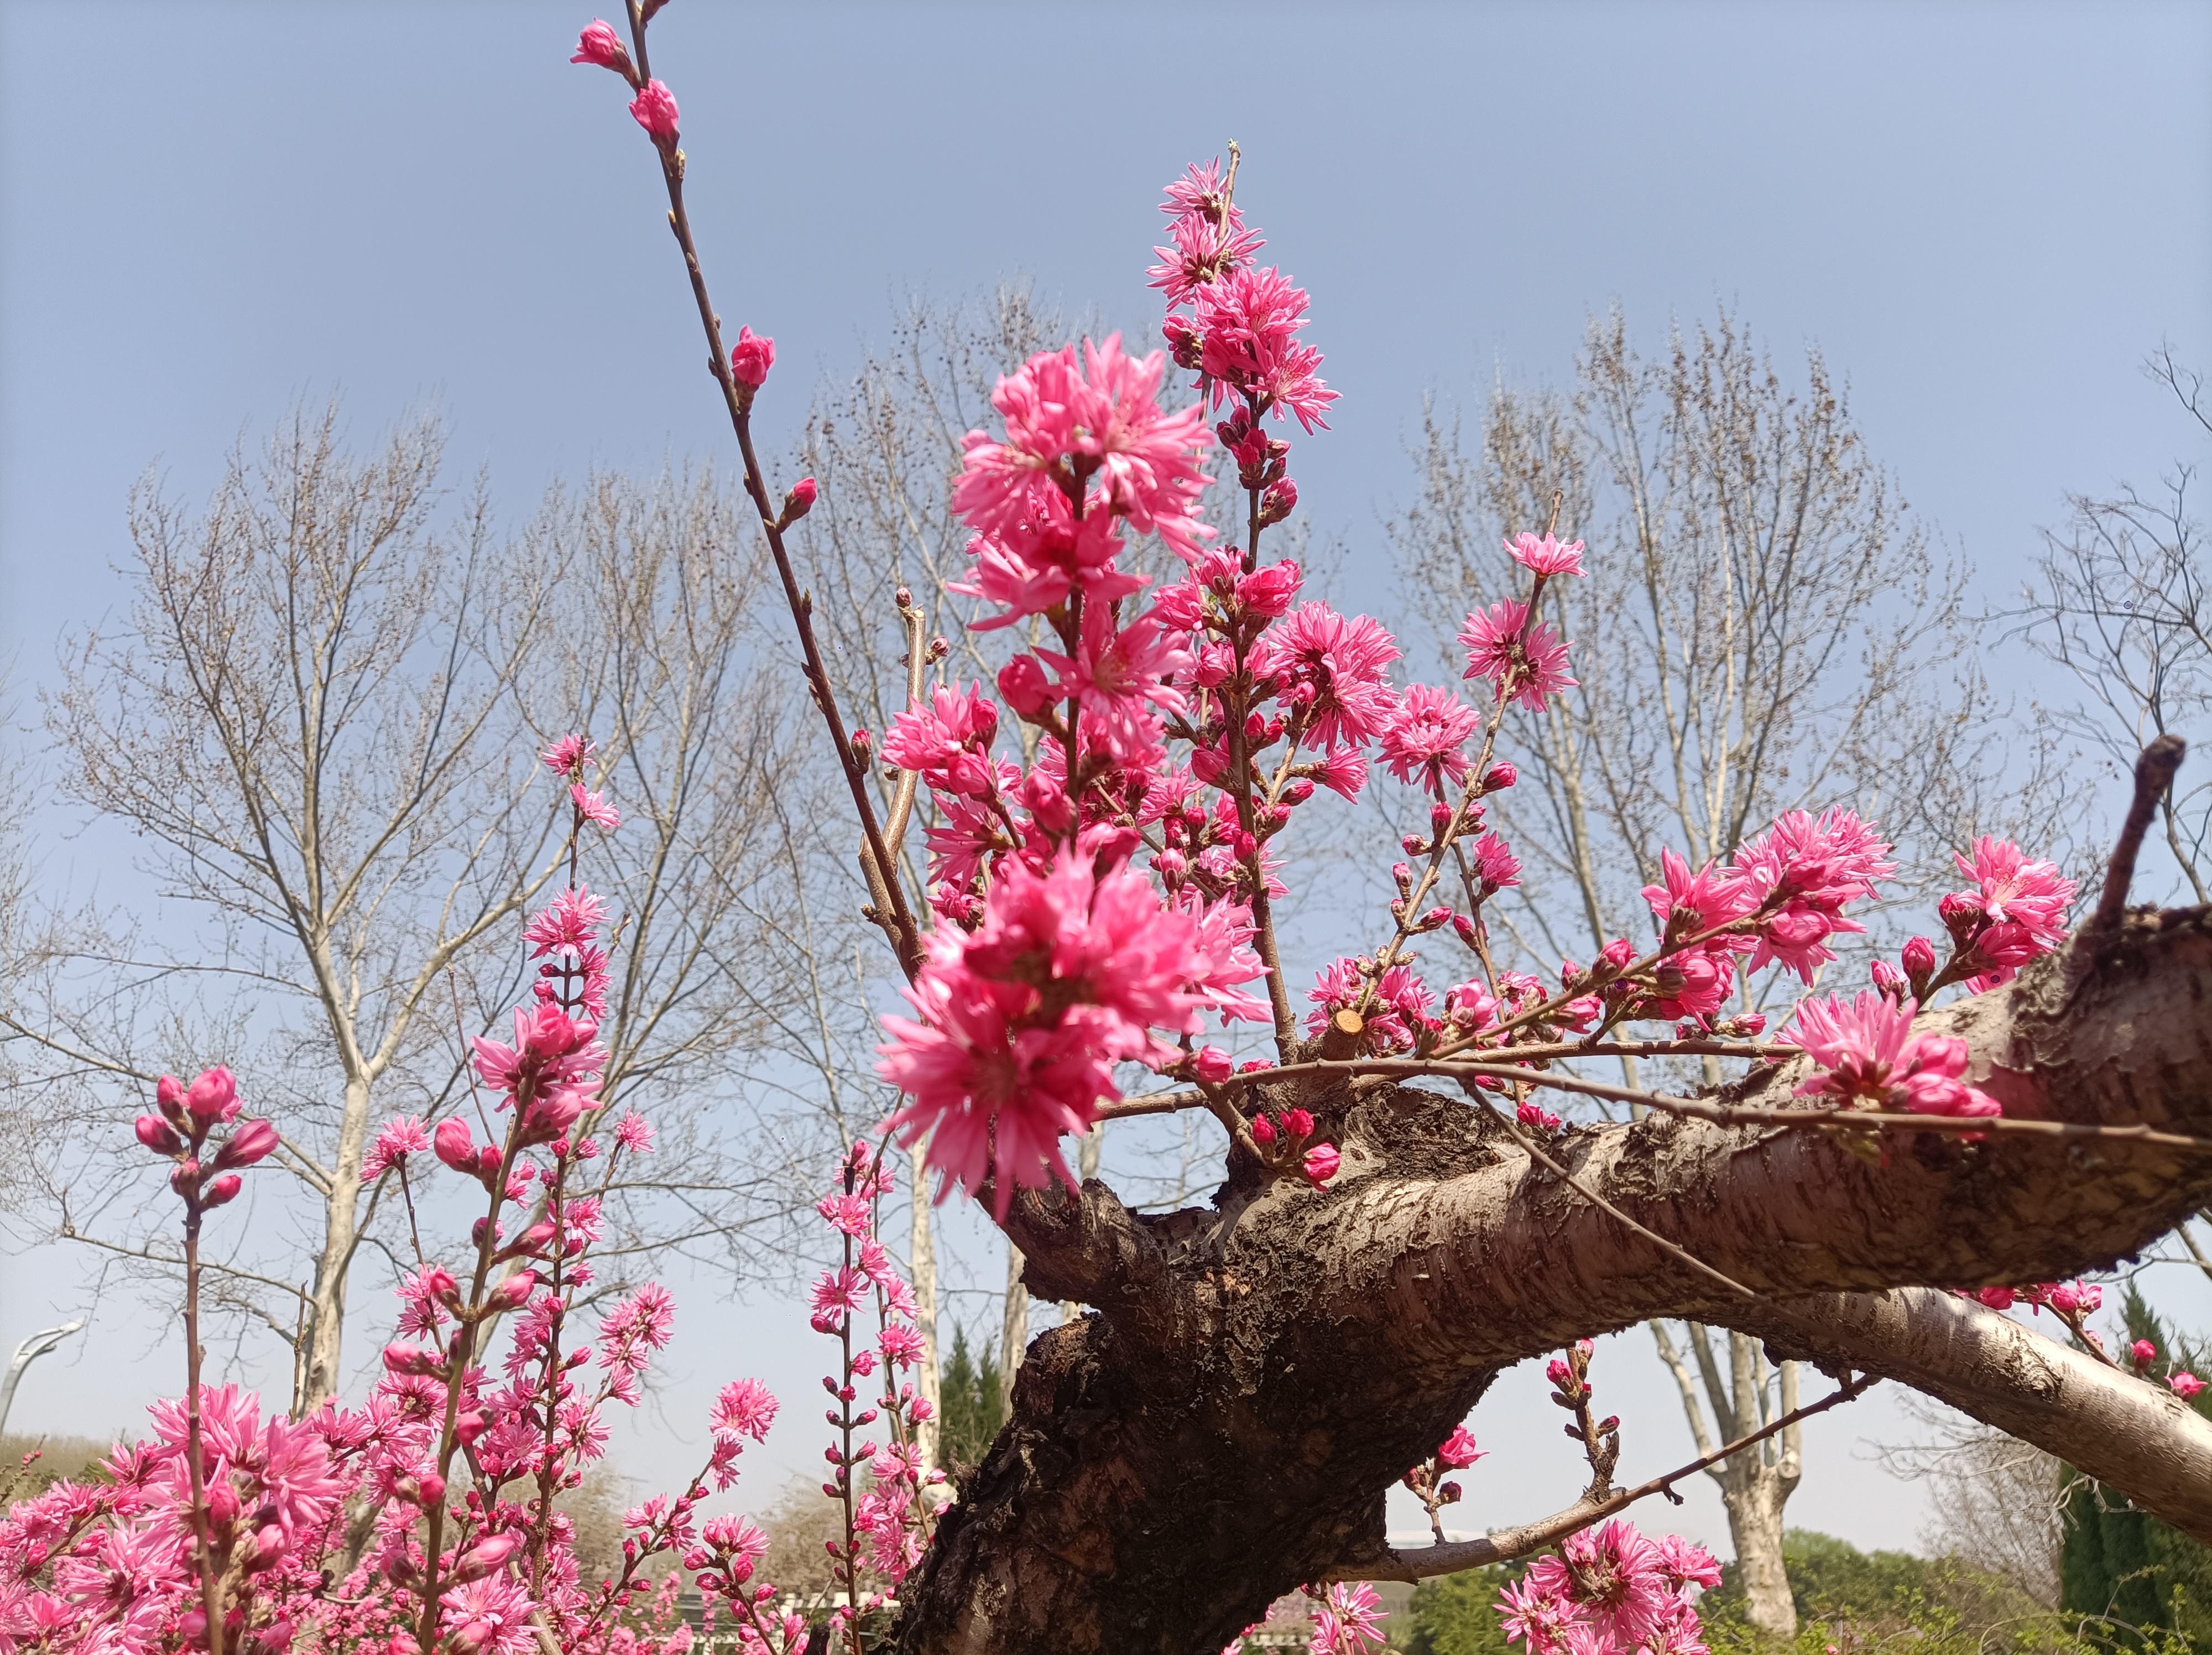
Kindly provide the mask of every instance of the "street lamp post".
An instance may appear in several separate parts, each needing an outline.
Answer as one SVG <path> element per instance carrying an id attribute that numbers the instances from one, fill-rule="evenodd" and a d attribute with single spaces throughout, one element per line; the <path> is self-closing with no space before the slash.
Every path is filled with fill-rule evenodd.
<path id="1" fill-rule="evenodd" d="M 81 1319 L 34 1334 L 17 1346 L 3 1381 L 0 1381 L 0 1431 L 3 1431 L 18 1384 L 29 1363 L 57 1348 L 63 1340 L 85 1325 Z"/>

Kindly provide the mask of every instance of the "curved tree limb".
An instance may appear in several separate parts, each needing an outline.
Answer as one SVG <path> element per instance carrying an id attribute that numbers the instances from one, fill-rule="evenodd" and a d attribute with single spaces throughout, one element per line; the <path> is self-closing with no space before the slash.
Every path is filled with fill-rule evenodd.
<path id="1" fill-rule="evenodd" d="M 1742 1306 L 1718 1312 L 1722 1323 L 1760 1335 L 1780 1354 L 1881 1372 L 2057 1457 L 2128 1494 L 2140 1507 L 2203 1542 L 2212 1543 L 2212 1423 L 2168 1390 L 2054 1340 L 1971 1299 L 1926 1287 L 1877 1293 L 1835 1293 L 1789 1302 L 1787 1321 Z"/>

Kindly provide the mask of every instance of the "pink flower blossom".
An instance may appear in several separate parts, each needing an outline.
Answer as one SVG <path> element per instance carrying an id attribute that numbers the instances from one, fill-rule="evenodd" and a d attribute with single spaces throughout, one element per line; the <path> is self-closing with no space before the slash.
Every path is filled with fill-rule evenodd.
<path id="1" fill-rule="evenodd" d="M 1202 341 L 1200 368 L 1213 381 L 1212 399 L 1217 405 L 1232 393 L 1244 398 L 1256 412 L 1293 413 L 1307 432 L 1327 428 L 1325 411 L 1339 395 L 1316 375 L 1322 353 L 1296 338 L 1308 308 L 1309 296 L 1275 268 L 1233 268 L 1191 292 L 1195 326 Z"/>
<path id="2" fill-rule="evenodd" d="M 1521 864 L 1512 854 L 1508 842 L 1495 831 L 1486 831 L 1468 845 L 1472 863 L 1486 897 L 1499 890 L 1517 885 Z"/>
<path id="3" fill-rule="evenodd" d="M 648 1121 L 633 1110 L 625 1114 L 615 1129 L 614 1137 L 617 1146 L 635 1154 L 650 1153 L 654 1147 L 655 1129 Z"/>
<path id="4" fill-rule="evenodd" d="M 727 1384 L 719 1394 L 710 1411 L 710 1428 L 716 1435 L 748 1436 L 757 1442 L 763 1442 L 779 1409 L 778 1400 L 760 1380 L 749 1378 Z"/>
<path id="5" fill-rule="evenodd" d="M 1848 1006 L 1836 995 L 1800 1001 L 1790 1036 L 1822 1071 L 1796 1087 L 1797 1095 L 1824 1095 L 1847 1107 L 1862 1098 L 1878 1108 L 1933 1115 L 1980 1117 L 2002 1114 L 2000 1104 L 1960 1080 L 1969 1062 L 1965 1042 L 1941 1035 L 1911 1035 L 1911 1025 L 1917 1003 L 1910 998 L 1899 1001 L 1879 992 L 1862 990 Z"/>
<path id="6" fill-rule="evenodd" d="M 1578 540 L 1563 545 L 1550 532 L 1540 537 L 1525 530 L 1504 545 L 1514 560 L 1539 574 L 1547 576 L 1565 574 L 1583 576 L 1587 574 L 1581 563 L 1583 543 Z"/>
<path id="7" fill-rule="evenodd" d="M 1303 1158 L 1302 1169 L 1308 1180 L 1316 1187 L 1325 1186 L 1337 1174 L 1340 1166 L 1340 1153 L 1335 1145 L 1322 1144 L 1309 1148 Z"/>
<path id="8" fill-rule="evenodd" d="M 2058 946 L 2065 936 L 2064 915 L 2077 890 L 2075 882 L 2062 876 L 2054 862 L 2031 860 L 2011 841 L 1984 836 L 1975 840 L 1972 856 L 1954 855 L 1960 871 L 1977 882 L 1977 891 L 1948 894 L 1940 909 L 1955 939 L 1990 968 L 1968 978 L 1968 988 L 1978 994 L 2009 980 L 2020 965 Z"/>
<path id="9" fill-rule="evenodd" d="M 1147 703 L 1178 714 L 1188 706 L 1183 692 L 1166 680 L 1191 666 L 1191 654 L 1148 613 L 1118 629 L 1109 608 L 1094 604 L 1085 608 L 1080 646 L 1073 658 L 1042 648 L 1036 653 L 1062 675 L 1057 691 L 1079 698 L 1085 741 L 1125 763 L 1158 750 L 1157 722 L 1146 709 Z"/>
<path id="10" fill-rule="evenodd" d="M 811 1290 L 811 1323 L 818 1332 L 833 1333 L 843 1325 L 846 1319 L 860 1308 L 870 1284 L 866 1275 L 850 1265 L 825 1269 Z"/>
<path id="11" fill-rule="evenodd" d="M 1056 1145 L 1060 1135 L 1087 1129 L 1101 1100 L 1118 1095 L 1110 1076 L 1121 1060 L 1170 1061 L 1174 1052 L 1147 1031 L 1155 1026 L 1195 1033 L 1206 997 L 1184 987 L 1212 968 L 1198 950 L 1198 925 L 1182 910 L 1164 907 L 1147 879 L 1126 865 L 1100 877 L 1090 850 L 1062 851 L 1042 873 L 1011 861 L 1000 864 L 976 932 L 939 931 L 931 937 L 929 960 L 907 995 L 918 1017 L 886 1017 L 881 1072 L 913 1098 L 889 1123 L 908 1145 L 928 1135 L 928 1159 L 954 1182 L 973 1194 L 994 1171 L 1000 1214 L 1018 1184 L 1042 1185 L 1049 1173 L 1073 1184 Z"/>
<path id="12" fill-rule="evenodd" d="M 1189 302 L 1197 290 L 1231 271 L 1248 266 L 1265 240 L 1243 225 L 1242 215 L 1231 206 L 1224 212 L 1217 195 L 1208 209 L 1195 209 L 1176 214 L 1170 230 L 1172 246 L 1156 246 L 1153 250 L 1162 262 L 1147 269 L 1150 285 L 1163 291 L 1170 307 Z M 1162 210 L 1173 211 L 1171 202 Z"/>
<path id="13" fill-rule="evenodd" d="M 1372 1585 L 1365 1582 L 1339 1582 L 1331 1584 L 1315 1616 L 1310 1649 L 1313 1655 L 1365 1655 L 1384 1648 L 1381 1602 Z"/>
<path id="14" fill-rule="evenodd" d="M 2203 1382 L 2191 1372 L 2181 1371 L 2172 1374 L 2167 1380 L 2170 1389 L 2185 1402 L 2192 1401 L 2203 1389 Z"/>
<path id="15" fill-rule="evenodd" d="M 1464 677 L 1492 679 L 1499 696 L 1534 711 L 1542 711 L 1547 697 L 1579 682 L 1566 674 L 1567 645 L 1547 622 L 1531 620 L 1527 602 L 1509 599 L 1486 610 L 1471 611 L 1458 639 L 1467 648 L 1469 665 Z"/>
<path id="16" fill-rule="evenodd" d="M 582 767 L 596 750 L 596 744 L 588 740 L 580 733 L 570 733 L 557 739 L 545 748 L 541 756 L 543 763 L 556 776 L 573 778 L 580 776 Z"/>
<path id="17" fill-rule="evenodd" d="M 1484 1452 L 1477 1448 L 1475 1439 L 1462 1422 L 1437 1451 L 1436 1458 L 1444 1467 L 1454 1469 L 1463 1469 L 1474 1463 Z"/>
<path id="18" fill-rule="evenodd" d="M 1127 518 L 1139 532 L 1157 532 L 1178 552 L 1194 557 L 1205 532 L 1195 514 L 1204 480 L 1195 458 L 1209 441 L 1201 410 L 1195 406 L 1165 415 L 1155 399 L 1165 367 L 1162 352 L 1135 359 L 1122 353 L 1118 333 L 1100 344 L 1084 340 L 1079 364 L 1076 345 L 1035 356 L 1014 374 L 1001 378 L 992 399 L 1006 423 L 1003 441 L 976 430 L 967 435 L 963 473 L 953 488 L 952 508 L 971 528 L 1003 540 L 1036 521 L 1035 484 L 1048 487 L 1071 505 L 1080 496 L 1091 508 Z M 1095 479 L 1096 491 L 1082 492 Z"/>
<path id="19" fill-rule="evenodd" d="M 570 787 L 572 802 L 580 818 L 592 823 L 609 832 L 619 827 L 622 819 L 619 812 L 605 800 L 601 794 L 586 788 L 579 782 Z"/>
<path id="20" fill-rule="evenodd" d="M 1382 735 L 1380 753 L 1395 776 L 1402 782 L 1418 783 L 1441 799 L 1447 781 L 1455 786 L 1463 782 L 1470 767 L 1462 748 L 1480 726 L 1480 716 L 1447 690 L 1417 684 L 1408 686 L 1396 712 Z"/>
<path id="21" fill-rule="evenodd" d="M 1397 710 L 1397 697 L 1387 682 L 1387 667 L 1401 654 L 1390 634 L 1369 616 L 1345 617 L 1318 602 L 1298 605 L 1279 626 L 1264 635 L 1253 653 L 1252 669 L 1255 677 L 1272 677 L 1285 685 L 1286 695 L 1309 691 L 1307 739 L 1325 749 L 1363 742 L 1381 733 Z"/>
<path id="22" fill-rule="evenodd" d="M 935 686 L 926 703 L 899 711 L 883 744 L 883 756 L 888 763 L 917 772 L 935 790 L 985 798 L 998 791 L 998 776 L 988 758 L 997 729 L 999 712 L 979 683 L 966 690 L 957 685 Z"/>
<path id="23" fill-rule="evenodd" d="M 1842 915 L 1844 904 L 1872 895 L 1875 881 L 1891 877 L 1896 868 L 1875 827 L 1849 810 L 1834 809 L 1815 818 L 1802 810 L 1785 812 L 1768 831 L 1745 843 L 1733 857 L 1733 866 L 1758 904 L 1773 910 L 1761 928 L 1747 970 L 1755 970 L 1772 960 L 1796 971 L 1808 985 L 1819 966 L 1836 958 L 1825 940 L 1837 932 L 1863 932 L 1864 925 Z"/>
<path id="24" fill-rule="evenodd" d="M 678 107 L 673 94 L 664 83 L 656 79 L 648 82 L 630 103 L 629 109 L 635 119 L 662 148 L 671 147 L 678 137 Z"/>

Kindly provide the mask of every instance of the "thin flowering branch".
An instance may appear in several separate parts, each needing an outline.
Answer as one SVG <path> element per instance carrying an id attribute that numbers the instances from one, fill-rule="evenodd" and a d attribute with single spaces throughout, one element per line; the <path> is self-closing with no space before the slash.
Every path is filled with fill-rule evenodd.
<path id="1" fill-rule="evenodd" d="M 806 478 L 788 493 L 781 508 L 774 507 L 753 442 L 750 419 L 752 399 L 773 362 L 773 341 L 752 339 L 741 329 L 740 346 L 758 345 L 734 363 L 709 295 L 684 198 L 684 153 L 678 147 L 677 108 L 673 97 L 651 75 L 646 28 L 656 5 L 628 0 L 632 66 L 612 63 L 633 85 L 644 84 L 633 112 L 654 143 L 669 199 L 669 224 L 681 250 L 709 351 L 708 369 L 721 390 L 743 459 L 745 488 L 757 508 L 801 646 L 808 690 L 825 721 L 853 800 L 868 856 L 881 876 L 887 910 L 877 917 L 909 979 L 921 966 L 921 935 L 896 873 L 896 864 L 877 818 L 863 755 L 856 751 L 840 712 L 812 626 L 811 596 L 800 592 L 783 533 L 811 508 L 815 496 L 814 479 Z"/>
<path id="2" fill-rule="evenodd" d="M 1615 1488 L 1601 1500 L 1584 1499 L 1546 1518 L 1492 1531 L 1478 1539 L 1413 1549 L 1386 1549 L 1379 1557 L 1362 1557 L 1330 1578 L 1401 1580 L 1409 1583 L 1530 1556 L 1656 1494 L 1680 1504 L 1674 1486 L 1820 1413 L 1857 1398 L 1880 1380 L 1876 1374 L 1845 1375 L 1837 1390 L 1820 1400 L 1780 1415 L 1765 1425 L 1664 1475 L 1626 1488 Z"/>

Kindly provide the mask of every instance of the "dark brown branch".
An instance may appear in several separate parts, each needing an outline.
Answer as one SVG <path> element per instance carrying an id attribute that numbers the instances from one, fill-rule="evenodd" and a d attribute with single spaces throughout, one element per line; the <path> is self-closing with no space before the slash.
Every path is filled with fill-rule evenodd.
<path id="1" fill-rule="evenodd" d="M 1409 1582 L 1528 1556 L 1653 1494 L 1670 1494 L 1674 1484 L 1717 1464 L 1814 1415 L 1855 1399 L 1878 1381 L 1879 1375 L 1863 1373 L 1844 1379 L 1838 1390 L 1818 1402 L 1789 1412 L 1764 1427 L 1667 1474 L 1596 1500 L 1583 1500 L 1548 1517 L 1465 1542 L 1449 1542 L 1409 1550 L 1386 1549 L 1380 1561 L 1365 1558 L 1331 1574 L 1330 1579 L 1387 1579 Z"/>
<path id="2" fill-rule="evenodd" d="M 869 795 L 866 768 L 854 750 L 842 721 L 811 622 L 811 599 L 799 588 L 783 537 L 784 517 L 770 502 L 764 476 L 751 440 L 749 412 L 731 367 L 683 198 L 685 156 L 672 142 L 655 144 L 670 203 L 669 223 L 684 258 L 689 280 L 709 348 L 709 368 L 722 392 L 744 462 L 745 489 L 756 505 L 801 645 L 809 690 L 823 717 L 853 798 L 866 848 L 878 869 L 891 871 L 886 891 L 890 911 L 878 917 L 909 980 L 919 971 L 921 957 L 921 938 Z M 639 0 L 629 0 L 632 52 L 641 80 L 651 77 L 646 40 L 646 13 Z"/>
<path id="3" fill-rule="evenodd" d="M 2186 750 L 2185 741 L 2174 734 L 2160 734 L 2142 751 L 2135 770 L 2133 797 L 2110 861 L 2101 895 L 2089 928 L 2106 931 L 2117 927 L 2124 913 L 2142 843 L 2160 805 L 2170 789 Z"/>

